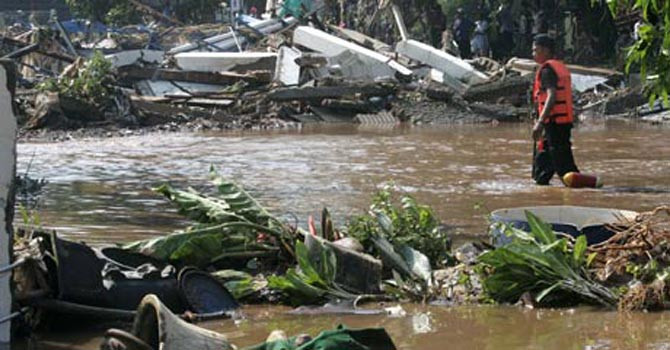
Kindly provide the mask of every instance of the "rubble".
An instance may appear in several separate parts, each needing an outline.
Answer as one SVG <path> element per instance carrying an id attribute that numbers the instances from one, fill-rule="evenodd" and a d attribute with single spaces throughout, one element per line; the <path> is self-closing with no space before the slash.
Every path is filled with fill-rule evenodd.
<path id="1" fill-rule="evenodd" d="M 445 52 L 423 43 L 412 40 L 408 40 L 399 42 L 396 47 L 396 51 L 412 59 L 428 65 L 442 74 L 441 82 L 460 92 L 468 85 L 479 84 L 487 81 L 488 77 L 484 74 L 476 70 L 468 63 Z"/>
<path id="2" fill-rule="evenodd" d="M 133 129 L 158 127 L 164 130 L 296 127 L 302 123 L 329 122 L 388 124 L 407 122 L 416 124 L 481 123 L 496 121 L 519 121 L 528 118 L 528 95 L 537 65 L 531 60 L 514 58 L 503 64 L 487 58 L 464 60 L 409 37 L 399 7 L 391 4 L 390 9 L 400 34 L 395 43 L 386 42 L 351 29 L 323 24 L 313 11 L 298 17 L 240 17 L 238 24 L 183 26 L 145 8 L 139 9 L 164 23 L 141 28 L 120 28 L 118 36 L 106 34 L 112 29 L 102 26 L 93 32 L 53 20 L 53 28 L 26 29 L 22 32 L 7 32 L 2 38 L 2 54 L 20 63 L 23 68 L 16 100 L 20 107 L 21 133 L 26 137 L 40 134 L 34 130 L 89 130 L 90 135 L 116 133 L 123 128 Z M 622 74 L 610 69 L 570 65 L 577 94 L 576 106 L 584 119 L 592 115 L 620 115 L 642 104 L 639 91 L 626 96 Z M 111 66 L 104 85 L 109 93 L 95 97 L 96 104 L 91 105 L 91 96 L 46 95 L 35 88 L 67 71 L 70 78 L 92 54 L 92 50 L 103 50 Z M 661 122 L 666 118 L 646 116 L 637 120 Z M 79 57 L 79 65 L 66 68 Z M 630 116 L 642 116 L 648 112 L 634 112 Z M 45 31 L 53 34 L 49 36 L 37 34 Z"/>
<path id="3" fill-rule="evenodd" d="M 293 43 L 315 51 L 323 53 L 330 57 L 335 57 L 349 51 L 353 55 L 357 56 L 362 62 L 361 71 L 351 77 L 375 79 L 393 77 L 396 72 L 403 78 L 408 78 L 412 76 L 412 71 L 388 57 L 376 52 L 339 38 L 314 28 L 302 26 L 294 29 Z"/>

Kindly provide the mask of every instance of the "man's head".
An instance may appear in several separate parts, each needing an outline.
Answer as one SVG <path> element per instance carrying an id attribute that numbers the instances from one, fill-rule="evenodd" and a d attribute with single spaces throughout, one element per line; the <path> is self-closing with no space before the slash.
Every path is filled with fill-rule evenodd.
<path id="1" fill-rule="evenodd" d="M 464 15 L 464 11 L 463 8 L 459 7 L 458 9 L 457 7 L 456 13 L 456 17 L 460 18 L 461 17 Z"/>
<path id="2" fill-rule="evenodd" d="M 539 34 L 534 37 L 532 50 L 534 59 L 537 63 L 541 64 L 554 57 L 555 49 L 555 44 L 554 40 L 549 35 L 545 34 Z"/>

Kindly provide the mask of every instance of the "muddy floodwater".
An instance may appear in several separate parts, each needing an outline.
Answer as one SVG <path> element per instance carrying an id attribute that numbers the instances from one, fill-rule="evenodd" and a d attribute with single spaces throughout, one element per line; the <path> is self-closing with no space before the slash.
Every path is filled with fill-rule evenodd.
<path id="1" fill-rule="evenodd" d="M 384 327 L 392 337 L 398 349 L 443 350 L 468 350 L 472 349 L 493 350 L 571 350 L 575 349 L 594 350 L 610 349 L 623 350 L 631 349 L 660 350 L 670 348 L 670 336 L 667 331 L 670 324 L 670 313 L 639 313 L 627 314 L 586 309 L 532 310 L 506 306 L 502 307 L 485 306 L 469 307 L 403 306 L 408 314 L 400 317 L 378 316 L 319 316 L 289 315 L 287 308 L 254 306 L 244 308 L 245 319 L 238 321 L 224 320 L 207 322 L 198 325 L 227 335 L 229 340 L 240 347 L 254 345 L 264 341 L 268 334 L 275 329 L 284 329 L 289 334 L 318 334 L 321 330 L 333 328 L 338 324 L 345 324 L 350 327 Z M 97 349 L 102 339 L 101 335 L 92 335 L 85 333 L 61 333 L 44 335 L 50 340 L 83 348 Z"/>
<path id="2" fill-rule="evenodd" d="M 461 240 L 485 238 L 487 212 L 498 208 L 530 205 L 561 204 L 607 207 L 645 211 L 670 201 L 670 128 L 610 123 L 580 127 L 573 132 L 575 158 L 582 172 L 601 174 L 606 187 L 596 190 L 572 190 L 563 188 L 556 177 L 551 187 L 535 187 L 530 179 L 532 142 L 528 125 L 469 126 L 426 128 L 317 127 L 297 131 L 232 134 L 168 134 L 50 143 L 19 143 L 18 173 L 28 172 L 31 177 L 49 180 L 38 211 L 42 223 L 59 231 L 64 237 L 95 243 L 124 242 L 165 234 L 186 225 L 168 202 L 150 191 L 151 187 L 168 181 L 178 187 L 207 188 L 207 174 L 210 164 L 245 187 L 274 212 L 304 225 L 309 214 L 318 215 L 324 205 L 331 209 L 336 223 L 343 223 L 348 216 L 362 211 L 369 203 L 370 195 L 389 180 L 432 207 Z M 622 314 L 585 309 L 545 310 L 523 310 L 507 307 L 423 307 L 408 305 L 406 317 L 359 316 L 306 316 L 286 315 L 282 307 L 247 307 L 247 320 L 209 322 L 205 326 L 228 334 L 237 345 L 248 345 L 263 340 L 270 330 L 281 328 L 290 333 L 313 333 L 343 322 L 352 327 L 385 326 L 401 349 L 670 349 L 670 313 Z M 90 333 L 50 335 L 94 350 L 100 342 Z"/>

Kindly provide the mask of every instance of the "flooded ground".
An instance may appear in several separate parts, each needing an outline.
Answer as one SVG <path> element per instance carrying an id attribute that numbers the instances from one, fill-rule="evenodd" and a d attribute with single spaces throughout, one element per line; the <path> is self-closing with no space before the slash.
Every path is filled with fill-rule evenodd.
<path id="1" fill-rule="evenodd" d="M 349 328 L 384 327 L 394 340 L 398 349 L 442 350 L 446 349 L 507 350 L 572 350 L 633 349 L 662 350 L 670 348 L 670 336 L 667 331 L 670 324 L 670 313 L 636 313 L 628 314 L 587 309 L 533 310 L 511 307 L 498 307 L 488 306 L 447 308 L 434 306 L 420 307 L 405 306 L 408 315 L 400 317 L 378 316 L 314 316 L 288 315 L 285 308 L 253 306 L 243 308 L 247 318 L 239 321 L 222 320 L 203 323 L 199 325 L 225 334 L 231 342 L 240 347 L 254 345 L 264 341 L 272 330 L 283 329 L 290 335 L 305 333 L 315 335 L 325 329 L 330 329 L 339 324 L 346 324 Z M 102 340 L 101 335 L 60 333 L 43 335 L 44 338 L 79 349 L 97 349 Z"/>
<path id="2" fill-rule="evenodd" d="M 601 174 L 607 186 L 598 190 L 572 190 L 561 187 L 556 177 L 550 187 L 535 187 L 530 179 L 532 146 L 528 127 L 523 125 L 429 128 L 364 129 L 351 126 L 262 134 L 214 135 L 172 134 L 54 143 L 19 144 L 19 174 L 28 170 L 30 176 L 50 180 L 39 214 L 43 222 L 54 227 L 66 236 L 92 242 L 121 242 L 167 233 L 184 224 L 168 202 L 150 191 L 152 187 L 168 181 L 177 186 L 207 187 L 208 166 L 213 165 L 223 174 L 237 181 L 277 214 L 293 214 L 303 226 L 309 214 L 318 214 L 324 205 L 334 212 L 336 222 L 343 223 L 348 216 L 362 211 L 369 203 L 371 193 L 388 181 L 394 181 L 400 188 L 413 194 L 419 201 L 433 206 L 440 217 L 458 233 L 468 235 L 484 235 L 486 228 L 485 213 L 498 208 L 528 205 L 561 204 L 612 207 L 636 210 L 647 210 L 670 200 L 670 130 L 653 127 L 604 125 L 577 129 L 574 136 L 576 161 L 583 172 Z"/>
<path id="3" fill-rule="evenodd" d="M 643 211 L 670 202 L 670 128 L 608 124 L 581 128 L 574 132 L 575 156 L 582 171 L 603 175 L 606 185 L 600 190 L 569 190 L 558 185 L 543 187 L 533 186 L 530 177 L 531 145 L 528 126 L 516 125 L 373 129 L 351 126 L 256 134 L 171 134 L 57 143 L 25 143 L 19 145 L 19 172 L 25 172 L 30 163 L 29 175 L 50 180 L 40 211 L 41 221 L 68 237 L 96 243 L 129 241 L 169 232 L 185 224 L 166 201 L 149 190 L 166 180 L 178 186 L 204 187 L 210 163 L 246 187 L 277 214 L 294 214 L 303 226 L 309 214 L 316 214 L 326 205 L 333 211 L 336 222 L 342 223 L 346 217 L 367 207 L 371 193 L 390 180 L 436 210 L 439 216 L 462 237 L 484 236 L 486 228 L 485 213 L 496 208 L 545 204 L 565 204 L 611 207 Z M 407 316 L 396 318 L 383 316 L 287 316 L 283 307 L 246 307 L 247 320 L 207 322 L 206 327 L 228 334 L 233 342 L 242 346 L 261 342 L 272 329 L 283 329 L 290 333 L 311 333 L 343 323 L 351 327 L 386 327 L 401 349 L 670 349 L 670 313 L 623 314 L 586 309 L 544 310 L 524 310 L 508 307 L 409 307 Z M 47 334 L 47 338 L 62 341 L 93 350 L 100 344 L 97 332 Z"/>

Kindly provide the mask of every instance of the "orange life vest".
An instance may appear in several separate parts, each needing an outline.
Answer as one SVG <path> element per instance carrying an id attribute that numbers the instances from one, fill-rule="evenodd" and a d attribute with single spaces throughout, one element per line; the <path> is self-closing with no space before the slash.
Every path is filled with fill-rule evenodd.
<path id="1" fill-rule="evenodd" d="M 541 115 L 543 109 L 548 97 L 546 90 L 541 89 L 541 72 L 544 67 L 548 66 L 552 68 L 558 77 L 558 81 L 556 91 L 556 97 L 554 105 L 551 110 L 549 118 L 544 120 L 544 123 L 554 122 L 557 124 L 569 124 L 573 122 L 573 104 L 571 84 L 571 76 L 569 70 L 561 61 L 552 59 L 545 62 L 537 70 L 534 84 L 533 93 L 534 100 L 537 105 L 538 111 L 538 115 Z"/>

